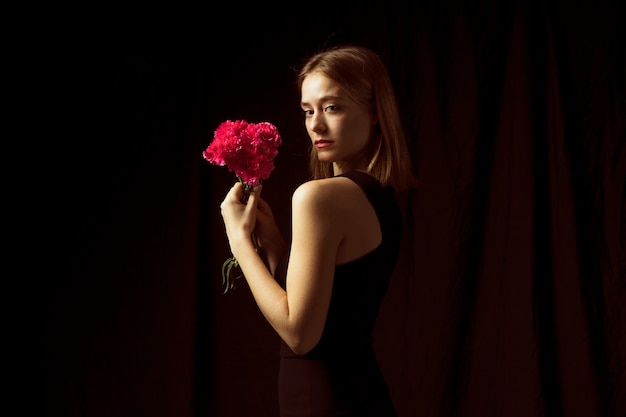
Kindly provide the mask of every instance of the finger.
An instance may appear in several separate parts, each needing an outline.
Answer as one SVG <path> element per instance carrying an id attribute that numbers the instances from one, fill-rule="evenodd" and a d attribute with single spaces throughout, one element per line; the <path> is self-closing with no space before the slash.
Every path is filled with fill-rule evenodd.
<path id="1" fill-rule="evenodd" d="M 260 198 L 261 190 L 261 186 L 259 185 L 252 187 L 249 192 L 250 197 L 251 196 L 254 195 L 255 199 L 258 201 Z"/>
<path id="2" fill-rule="evenodd" d="M 225 200 L 233 200 L 240 201 L 243 196 L 243 190 L 242 185 L 240 182 L 236 182 L 231 188 L 228 192 L 225 198 Z"/>
<path id="3" fill-rule="evenodd" d="M 257 186 L 252 186 L 249 188 L 248 195 L 248 199 L 253 193 L 258 202 L 258 199 L 260 194 L 261 186 L 259 185 L 255 185 Z"/>
<path id="4" fill-rule="evenodd" d="M 235 182 L 231 188 L 231 192 L 235 193 L 236 194 L 243 193 L 243 185 L 241 182 L 237 181 L 238 182 Z"/>
<path id="5" fill-rule="evenodd" d="M 237 182 L 230 188 L 220 205 L 220 212 L 223 214 L 224 209 L 228 206 L 232 205 L 235 203 L 239 203 L 242 196 L 243 192 L 241 184 Z"/>
<path id="6" fill-rule="evenodd" d="M 267 213 L 268 209 L 269 209 L 268 204 L 265 200 L 260 197 L 258 197 L 257 200 L 257 207 L 260 212 Z"/>
<path id="7" fill-rule="evenodd" d="M 252 210 L 256 210 L 259 199 L 260 187 L 256 185 L 250 192 L 246 206 L 246 211 Z"/>
<path id="8" fill-rule="evenodd" d="M 257 204 L 258 212 L 261 213 L 264 217 L 268 218 L 272 218 L 273 214 L 270 206 L 265 200 L 260 197 L 259 196 Z"/>

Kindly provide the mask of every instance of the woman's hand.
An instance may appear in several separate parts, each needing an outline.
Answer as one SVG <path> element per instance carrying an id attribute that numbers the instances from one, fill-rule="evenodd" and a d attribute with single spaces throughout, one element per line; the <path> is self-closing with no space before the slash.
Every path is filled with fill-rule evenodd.
<path id="1" fill-rule="evenodd" d="M 277 241 L 284 243 L 284 239 L 276 223 L 272 210 L 268 203 L 259 196 L 257 199 L 257 204 L 255 234 L 259 248 L 264 249 L 269 249 L 276 245 Z"/>
<path id="2" fill-rule="evenodd" d="M 244 244 L 252 244 L 252 233 L 255 227 L 256 222 L 257 204 L 257 195 L 260 191 L 260 187 L 255 187 L 251 192 L 247 203 L 242 203 L 244 195 L 243 185 L 238 181 L 229 191 L 220 206 L 221 212 L 225 226 L 226 232 L 232 252 L 235 257 L 238 246 Z"/>
<path id="3" fill-rule="evenodd" d="M 244 196 L 242 184 L 238 182 L 230 190 L 220 206 L 230 247 L 234 257 L 238 259 L 237 252 L 243 245 L 254 245 L 252 238 L 253 232 L 257 248 L 262 252 L 267 262 L 267 267 L 273 275 L 277 266 L 287 253 L 288 247 L 275 221 L 273 213 L 268 203 L 260 197 L 261 186 L 254 187 L 246 203 L 241 202 Z"/>
<path id="4" fill-rule="evenodd" d="M 259 196 L 257 199 L 256 224 L 254 231 L 258 248 L 262 250 L 272 274 L 274 274 L 278 264 L 286 254 L 288 246 L 277 225 L 271 208 L 268 203 Z"/>

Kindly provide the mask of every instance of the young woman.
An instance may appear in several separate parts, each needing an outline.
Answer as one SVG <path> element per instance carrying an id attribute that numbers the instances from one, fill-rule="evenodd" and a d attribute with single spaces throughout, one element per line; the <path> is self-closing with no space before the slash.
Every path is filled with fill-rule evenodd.
<path id="1" fill-rule="evenodd" d="M 290 244 L 280 235 L 269 206 L 260 196 L 260 186 L 252 192 L 246 204 L 241 203 L 243 191 L 239 182 L 234 185 L 220 205 L 232 254 L 237 259 L 254 298 L 264 316 L 282 339 L 279 379 L 279 400 L 281 416 L 396 416 L 395 411 L 373 350 L 372 331 L 398 255 L 401 231 L 401 214 L 393 193 L 413 186 L 414 180 L 393 89 L 385 66 L 374 52 L 363 47 L 346 46 L 329 49 L 310 57 L 304 64 L 297 78 L 306 128 L 311 140 L 311 165 L 313 179 L 298 186 L 292 197 L 292 238 Z M 264 259 L 257 253 L 251 236 L 253 231 Z"/>

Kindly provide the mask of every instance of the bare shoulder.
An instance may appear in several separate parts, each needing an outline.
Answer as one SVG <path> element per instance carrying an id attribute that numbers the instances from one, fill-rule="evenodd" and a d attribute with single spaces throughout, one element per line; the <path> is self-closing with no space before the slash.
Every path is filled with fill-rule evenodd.
<path id="1" fill-rule="evenodd" d="M 322 207 L 326 209 L 333 207 L 340 206 L 345 207 L 346 201 L 354 198 L 354 193 L 359 191 L 359 187 L 354 182 L 347 178 L 343 177 L 335 177 L 326 179 L 312 180 L 301 184 L 295 191 L 293 195 L 293 201 L 294 207 Z"/>

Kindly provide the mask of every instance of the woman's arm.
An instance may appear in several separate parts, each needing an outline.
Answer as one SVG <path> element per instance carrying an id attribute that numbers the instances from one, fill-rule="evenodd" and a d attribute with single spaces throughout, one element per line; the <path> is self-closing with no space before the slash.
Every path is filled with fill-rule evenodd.
<path id="1" fill-rule="evenodd" d="M 276 270 L 281 262 L 287 256 L 288 250 L 288 245 L 281 233 L 275 221 L 273 213 L 269 204 L 258 195 L 257 203 L 256 220 L 254 231 L 257 245 L 261 252 L 272 275 L 276 277 L 277 272 Z"/>
<path id="2" fill-rule="evenodd" d="M 286 291 L 277 283 L 255 249 L 251 237 L 256 221 L 256 209 L 259 199 L 257 190 L 252 192 L 246 205 L 240 203 L 242 192 L 240 184 L 236 184 L 228 194 L 221 206 L 232 253 L 238 261 L 255 300 L 265 318 L 292 350 L 297 353 L 306 353 L 318 343 L 323 330 L 330 302 L 337 250 L 344 234 L 345 214 L 339 202 L 341 191 L 329 181 L 321 180 L 304 183 L 294 193 L 292 205 L 292 241 L 287 273 Z"/>

